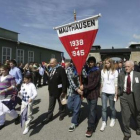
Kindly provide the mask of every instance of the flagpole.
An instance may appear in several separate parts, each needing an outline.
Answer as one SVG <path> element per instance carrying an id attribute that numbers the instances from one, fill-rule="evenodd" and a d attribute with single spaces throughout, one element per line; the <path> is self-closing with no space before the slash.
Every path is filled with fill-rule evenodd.
<path id="1" fill-rule="evenodd" d="M 74 9 L 74 20 L 73 24 L 79 22 L 81 21 L 76 21 L 76 11 Z M 80 87 L 82 84 L 82 75 L 81 74 L 79 75 Z M 83 96 L 81 94 L 81 98 L 83 101 Z M 82 19 L 82 21 L 83 21 L 83 20 Z"/>

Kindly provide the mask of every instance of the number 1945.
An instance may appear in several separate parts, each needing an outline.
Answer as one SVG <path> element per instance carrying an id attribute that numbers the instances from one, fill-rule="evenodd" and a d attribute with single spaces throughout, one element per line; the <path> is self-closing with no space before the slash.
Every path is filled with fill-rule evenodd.
<path id="1" fill-rule="evenodd" d="M 78 56 L 84 56 L 85 54 L 84 50 L 78 50 L 76 51 L 72 51 L 72 56 L 75 56 L 73 57 Z"/>

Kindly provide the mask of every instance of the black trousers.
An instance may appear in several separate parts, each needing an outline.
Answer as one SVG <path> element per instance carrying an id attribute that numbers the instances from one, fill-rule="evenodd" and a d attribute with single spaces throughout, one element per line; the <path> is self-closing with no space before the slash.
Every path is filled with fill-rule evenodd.
<path id="1" fill-rule="evenodd" d="M 46 73 L 44 73 L 43 78 L 43 85 L 47 85 L 46 84 L 48 81 L 48 77 Z"/>
<path id="2" fill-rule="evenodd" d="M 39 74 L 38 77 L 38 86 L 41 86 L 41 83 L 42 75 Z"/>
<path id="3" fill-rule="evenodd" d="M 140 129 L 140 112 L 137 111 L 135 103 L 133 96 L 133 93 L 129 94 L 129 95 L 125 93 L 122 94 L 124 95 L 120 97 L 121 110 L 122 118 L 123 125 L 124 129 L 124 135 L 127 136 L 131 136 L 130 124 L 130 120 L 131 116 L 133 117 L 137 125 L 137 128 Z"/>
<path id="4" fill-rule="evenodd" d="M 56 101 L 57 100 L 58 100 L 59 106 L 59 115 L 62 117 L 64 117 L 66 113 L 66 105 L 62 105 L 59 98 L 57 98 L 53 96 L 49 96 L 49 106 L 47 116 L 48 119 L 51 119 L 53 116 L 53 112 L 55 107 Z"/>
<path id="5" fill-rule="evenodd" d="M 16 96 L 15 99 L 17 103 L 17 104 L 21 105 L 22 103 L 22 101 L 20 97 Z M 21 88 L 21 84 L 17 85 L 17 89 L 19 92 Z"/>

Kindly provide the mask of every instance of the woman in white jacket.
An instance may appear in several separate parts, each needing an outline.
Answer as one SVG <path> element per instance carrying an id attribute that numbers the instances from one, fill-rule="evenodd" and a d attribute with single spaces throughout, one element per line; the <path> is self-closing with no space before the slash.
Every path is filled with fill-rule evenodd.
<path id="1" fill-rule="evenodd" d="M 110 127 L 113 127 L 115 124 L 116 115 L 115 104 L 115 100 L 117 96 L 117 89 L 118 83 L 117 85 L 118 77 L 118 71 L 116 70 L 115 69 L 113 62 L 113 60 L 109 58 L 108 57 L 105 61 L 103 70 L 101 72 L 101 90 L 102 94 L 101 92 L 102 108 L 102 125 L 100 129 L 100 131 L 104 131 L 105 127 L 106 127 L 107 117 L 107 101 L 109 98 L 109 102 L 111 111 L 111 118 Z"/>

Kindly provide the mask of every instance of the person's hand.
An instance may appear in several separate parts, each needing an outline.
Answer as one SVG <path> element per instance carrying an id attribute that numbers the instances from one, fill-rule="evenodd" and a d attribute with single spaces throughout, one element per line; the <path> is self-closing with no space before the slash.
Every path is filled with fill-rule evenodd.
<path id="1" fill-rule="evenodd" d="M 47 64 L 47 67 L 51 66 L 49 65 L 51 64 Z"/>
<path id="2" fill-rule="evenodd" d="M 83 90 L 84 88 L 82 84 L 80 87 L 80 90 Z"/>
<path id="3" fill-rule="evenodd" d="M 28 102 L 31 103 L 32 101 L 31 97 Z"/>
<path id="4" fill-rule="evenodd" d="M 114 101 L 117 101 L 118 100 L 118 96 L 119 95 L 115 94 L 114 99 Z"/>
<path id="5" fill-rule="evenodd" d="M 0 94 L 2 94 L 7 91 L 4 90 L 2 90 L 1 89 Z"/>
<path id="6" fill-rule="evenodd" d="M 21 84 L 16 84 L 16 88 L 17 87 Z"/>
<path id="7" fill-rule="evenodd" d="M 79 89 L 77 89 L 78 95 L 79 93 L 82 97 L 83 95 L 83 91 Z"/>

